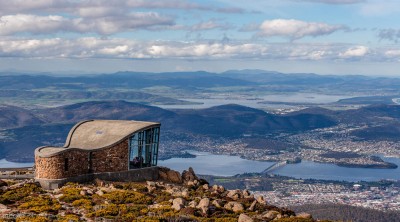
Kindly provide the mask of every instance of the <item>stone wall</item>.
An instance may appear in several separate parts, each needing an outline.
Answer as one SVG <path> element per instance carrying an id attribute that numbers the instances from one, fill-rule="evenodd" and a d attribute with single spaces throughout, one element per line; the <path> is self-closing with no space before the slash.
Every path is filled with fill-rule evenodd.
<path id="1" fill-rule="evenodd" d="M 128 139 L 122 142 L 106 149 L 94 150 L 70 150 L 51 157 L 43 157 L 35 156 L 35 163 L 36 169 L 35 176 L 36 178 L 51 179 L 58 179 L 78 176 L 84 174 L 108 172 L 128 171 L 128 160 L 129 156 L 128 151 Z M 65 166 L 67 161 L 67 170 Z M 90 155 L 92 160 L 89 161 Z"/>

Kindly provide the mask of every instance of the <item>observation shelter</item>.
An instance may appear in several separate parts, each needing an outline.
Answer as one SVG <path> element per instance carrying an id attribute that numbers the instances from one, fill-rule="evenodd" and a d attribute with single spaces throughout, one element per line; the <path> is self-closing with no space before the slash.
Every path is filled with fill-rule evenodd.
<path id="1" fill-rule="evenodd" d="M 88 120 L 77 123 L 70 131 L 63 147 L 45 146 L 36 148 L 35 153 L 35 180 L 39 182 L 44 189 L 56 189 L 68 182 L 83 182 L 90 181 L 96 178 L 111 181 L 137 181 L 154 180 L 158 179 L 158 169 L 157 165 L 160 131 L 160 123 L 153 122 L 114 120 Z"/>

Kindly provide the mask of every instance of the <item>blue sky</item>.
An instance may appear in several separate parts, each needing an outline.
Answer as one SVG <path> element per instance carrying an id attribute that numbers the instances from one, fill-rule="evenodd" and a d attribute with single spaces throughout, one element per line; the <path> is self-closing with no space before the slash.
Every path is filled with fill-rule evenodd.
<path id="1" fill-rule="evenodd" d="M 170 71 L 193 71 L 202 70 L 218 72 L 233 69 L 260 69 L 287 72 L 310 72 L 324 74 L 355 74 L 400 76 L 400 1 L 396 0 L 216 0 L 112 0 L 63 0 L 0 0 L 0 71 L 19 71 L 73 73 L 104 73 L 124 70 L 157 72 Z"/>

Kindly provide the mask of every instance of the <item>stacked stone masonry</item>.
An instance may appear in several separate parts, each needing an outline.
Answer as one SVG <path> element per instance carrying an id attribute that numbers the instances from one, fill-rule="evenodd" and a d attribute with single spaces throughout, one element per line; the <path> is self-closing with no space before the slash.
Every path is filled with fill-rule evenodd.
<path id="1" fill-rule="evenodd" d="M 128 170 L 128 139 L 121 142 L 110 147 L 96 150 L 83 150 L 71 149 L 50 157 L 43 157 L 37 156 L 35 157 L 36 167 L 36 178 L 57 179 L 72 177 L 91 173 L 114 172 L 124 171 Z"/>

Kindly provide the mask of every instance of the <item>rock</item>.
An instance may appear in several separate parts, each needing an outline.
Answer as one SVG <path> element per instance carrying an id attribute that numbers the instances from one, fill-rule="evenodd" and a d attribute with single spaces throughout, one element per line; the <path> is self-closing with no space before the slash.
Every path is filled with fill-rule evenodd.
<path id="1" fill-rule="evenodd" d="M 195 186 L 194 181 L 188 181 L 187 184 L 187 186 Z"/>
<path id="2" fill-rule="evenodd" d="M 6 205 L 0 204 L 0 213 L 6 213 L 11 211 L 11 209 L 9 209 Z"/>
<path id="3" fill-rule="evenodd" d="M 182 197 L 187 198 L 189 197 L 189 192 L 187 190 L 183 190 L 185 191 L 182 191 L 181 195 L 182 193 Z"/>
<path id="4" fill-rule="evenodd" d="M 167 172 L 168 180 L 174 183 L 182 183 L 182 179 L 180 173 L 176 171 L 172 170 L 171 170 Z"/>
<path id="5" fill-rule="evenodd" d="M 277 216 L 278 215 L 280 215 L 280 213 L 276 211 L 275 211 L 271 210 L 273 211 L 269 211 L 261 217 L 271 220 L 275 219 Z"/>
<path id="6" fill-rule="evenodd" d="M 194 208 L 196 208 L 197 204 L 197 202 L 193 200 L 194 201 L 189 202 L 188 206 Z"/>
<path id="7" fill-rule="evenodd" d="M 86 189 L 87 194 L 91 195 L 95 194 L 94 193 L 92 189 L 88 189 L 87 191 Z"/>
<path id="8" fill-rule="evenodd" d="M 218 191 L 218 185 L 213 185 L 212 188 L 214 191 Z"/>
<path id="9" fill-rule="evenodd" d="M 0 179 L 0 187 L 7 186 L 9 185 L 5 182 L 5 181 Z"/>
<path id="10" fill-rule="evenodd" d="M 151 186 L 155 187 L 156 185 L 156 183 L 152 181 L 146 181 L 147 186 Z"/>
<path id="11" fill-rule="evenodd" d="M 159 173 L 159 179 L 164 180 L 168 180 L 168 175 L 164 172 L 160 170 Z"/>
<path id="12" fill-rule="evenodd" d="M 257 200 L 258 203 L 265 205 L 266 203 L 266 202 L 263 196 L 258 196 L 256 200 Z"/>
<path id="13" fill-rule="evenodd" d="M 256 207 L 257 200 L 254 200 L 248 209 L 250 211 L 254 211 L 255 205 Z"/>
<path id="14" fill-rule="evenodd" d="M 170 207 L 177 211 L 180 211 L 184 206 L 186 201 L 182 198 L 175 198 L 172 203 L 172 207 Z"/>
<path id="15" fill-rule="evenodd" d="M 205 184 L 202 186 L 204 190 L 208 190 L 209 189 L 209 185 L 207 184 Z"/>
<path id="16" fill-rule="evenodd" d="M 163 207 L 163 205 L 159 204 L 152 204 L 154 205 L 149 205 L 148 208 L 151 209 L 157 209 Z"/>
<path id="17" fill-rule="evenodd" d="M 301 218 L 308 219 L 312 219 L 312 218 L 311 214 L 303 212 L 298 214 L 297 213 L 296 217 Z"/>
<path id="18" fill-rule="evenodd" d="M 209 198 L 203 198 L 203 200 L 202 198 L 196 208 L 201 209 L 204 214 L 207 214 L 208 208 L 210 204 L 210 202 Z"/>
<path id="19" fill-rule="evenodd" d="M 219 186 L 218 187 L 218 192 L 222 193 L 225 192 L 225 188 L 221 185 Z"/>
<path id="20" fill-rule="evenodd" d="M 243 213 L 241 214 L 240 215 L 238 219 L 238 222 L 253 222 L 254 220 L 247 215 Z"/>
<path id="21" fill-rule="evenodd" d="M 87 195 L 87 192 L 85 190 L 81 190 L 80 193 L 80 195 L 85 196 Z"/>
<path id="22" fill-rule="evenodd" d="M 221 208 L 222 206 L 222 201 L 219 199 L 215 199 L 217 200 L 213 200 L 212 203 L 215 207 Z"/>
<path id="23" fill-rule="evenodd" d="M 101 190 L 98 191 L 94 193 L 98 194 L 96 195 L 103 196 L 104 194 L 105 193 Z"/>
<path id="24" fill-rule="evenodd" d="M 253 198 L 253 195 L 252 195 L 247 189 L 243 190 L 242 194 L 243 192 L 243 197 L 246 198 Z"/>
<path id="25" fill-rule="evenodd" d="M 242 197 L 241 196 L 240 190 L 229 190 L 226 196 L 234 200 L 237 200 Z"/>
<path id="26" fill-rule="evenodd" d="M 58 199 L 62 197 L 64 194 L 56 194 L 58 195 L 54 195 L 54 198 Z"/>
<path id="27" fill-rule="evenodd" d="M 244 210 L 244 209 L 243 205 L 237 202 L 231 201 L 233 202 L 229 202 L 226 204 L 224 206 L 225 209 L 230 210 L 234 212 L 239 212 Z"/>
<path id="28" fill-rule="evenodd" d="M 186 171 L 185 169 L 182 173 L 182 177 L 183 181 L 193 181 L 198 179 L 192 167 L 188 167 L 190 168 Z"/>

